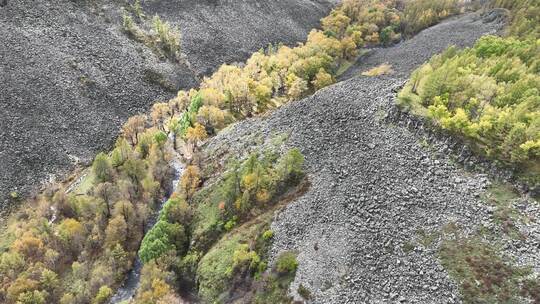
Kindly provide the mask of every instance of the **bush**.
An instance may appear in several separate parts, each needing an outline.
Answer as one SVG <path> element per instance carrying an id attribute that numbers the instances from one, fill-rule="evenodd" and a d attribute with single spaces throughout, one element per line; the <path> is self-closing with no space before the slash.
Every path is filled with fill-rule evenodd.
<path id="1" fill-rule="evenodd" d="M 301 284 L 300 284 L 297 291 L 299 295 L 303 298 L 307 300 L 310 300 L 311 298 L 311 294 L 310 290 L 306 288 L 306 287 Z"/>
<path id="2" fill-rule="evenodd" d="M 295 273 L 298 266 L 298 263 L 296 259 L 296 253 L 289 251 L 285 251 L 287 252 L 282 252 L 278 257 L 276 263 L 276 269 L 278 273 L 284 274 L 288 274 Z"/>
<path id="3" fill-rule="evenodd" d="M 163 49 L 171 55 L 175 57 L 180 51 L 180 33 L 178 28 L 172 29 L 168 22 L 164 22 L 158 15 L 155 15 L 153 19 L 153 28 L 157 35 L 158 39 L 158 44 L 162 46 Z"/>
<path id="4" fill-rule="evenodd" d="M 265 240 L 269 240 L 273 238 L 274 234 L 275 233 L 271 230 L 267 230 L 263 233 L 262 238 Z"/>

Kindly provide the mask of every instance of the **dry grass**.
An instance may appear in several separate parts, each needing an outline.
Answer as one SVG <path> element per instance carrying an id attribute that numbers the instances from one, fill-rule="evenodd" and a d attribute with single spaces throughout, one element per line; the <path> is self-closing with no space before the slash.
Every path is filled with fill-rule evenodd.
<path id="1" fill-rule="evenodd" d="M 383 63 L 385 64 L 382 64 L 369 70 L 362 72 L 362 75 L 365 76 L 371 76 L 369 77 L 384 75 L 391 74 L 394 72 L 391 65 L 387 63 Z"/>

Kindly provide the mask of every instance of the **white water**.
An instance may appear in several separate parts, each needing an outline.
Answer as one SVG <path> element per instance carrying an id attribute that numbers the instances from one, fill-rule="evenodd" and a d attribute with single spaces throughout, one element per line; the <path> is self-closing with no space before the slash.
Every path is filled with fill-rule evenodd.
<path id="1" fill-rule="evenodd" d="M 140 276 L 143 264 L 138 256 L 137 257 L 134 264 L 132 270 L 130 270 L 123 284 L 117 291 L 115 295 L 111 298 L 110 303 L 115 304 L 133 299 L 140 284 Z M 171 166 L 174 170 L 174 177 L 172 183 L 172 191 L 162 199 L 159 205 L 159 210 L 161 210 L 166 201 L 167 201 L 172 193 L 174 193 L 178 185 L 184 169 L 184 165 L 180 161 L 179 157 L 174 153 L 175 156 L 171 162 Z M 158 218 L 159 212 L 156 212 L 148 221 L 144 231 L 149 231 L 156 223 Z"/>

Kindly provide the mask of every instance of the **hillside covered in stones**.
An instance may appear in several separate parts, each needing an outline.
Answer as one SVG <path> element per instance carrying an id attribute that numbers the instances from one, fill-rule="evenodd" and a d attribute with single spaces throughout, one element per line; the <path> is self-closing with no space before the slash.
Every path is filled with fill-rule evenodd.
<path id="1" fill-rule="evenodd" d="M 494 213 L 498 210 L 484 200 L 497 181 L 488 174 L 465 170 L 460 163 L 462 146 L 456 145 L 456 153 L 447 138 L 439 138 L 413 121 L 408 121 L 403 117 L 396 118 L 396 93 L 414 68 L 452 44 L 461 47 L 471 46 L 481 35 L 496 33 L 502 29 L 504 18 L 493 18 L 489 13 L 482 16 L 470 14 L 441 23 L 394 47 L 374 49 L 347 72 L 341 82 L 326 88 L 303 100 L 284 106 L 265 118 L 250 119 L 239 123 L 208 141 L 206 150 L 211 151 L 228 148 L 238 154 L 265 138 L 273 138 L 274 134 L 289 134 L 287 146 L 298 147 L 305 156 L 308 178 L 311 184 L 309 190 L 276 215 L 271 227 L 275 234 L 272 250 L 274 259 L 283 251 L 297 252 L 299 266 L 290 289 L 296 300 L 306 300 L 306 288 L 311 303 L 460 303 L 462 298 L 458 287 L 441 264 L 439 246 L 452 233 L 464 239 L 483 229 L 497 231 L 501 229 Z M 534 219 L 517 224 L 526 237 L 520 241 L 507 236 L 502 239 L 505 257 L 521 266 L 530 266 L 538 273 L 539 233 L 535 212 L 538 207 L 533 199 L 518 196 L 513 202 L 518 206 L 520 217 Z M 391 64 L 394 73 L 377 77 L 359 76 L 361 72 L 384 63 Z"/>
<path id="2" fill-rule="evenodd" d="M 132 2 L 116 1 L 83 1 L 56 0 L 52 1 L 4 1 L 0 7 L 0 111 L 3 117 L 0 122 L 0 165 L 2 172 L 0 179 L 0 200 L 3 206 L 10 192 L 24 193 L 53 176 L 63 177 L 77 162 L 88 163 L 100 151 L 110 147 L 117 135 L 120 126 L 129 116 L 147 111 L 155 101 L 169 99 L 180 89 L 196 87 L 200 77 L 211 72 L 224 62 L 242 61 L 251 53 L 270 43 L 294 44 L 304 39 L 307 34 L 330 9 L 335 2 L 322 0 L 274 1 L 266 3 L 251 0 L 233 1 L 143 1 L 143 8 L 149 17 L 157 14 L 181 30 L 182 51 L 188 59 L 178 63 L 162 59 L 144 45 L 129 38 L 122 30 L 122 7 L 128 7 Z"/>
<path id="3" fill-rule="evenodd" d="M 538 217 L 540 158 L 540 88 L 538 38 L 540 5 L 535 1 L 403 0 L 344 0 L 339 3 L 300 0 L 295 8 L 290 0 L 267 3 L 244 1 L 135 1 L 131 3 L 105 2 L 44 3 L 11 18 L 8 27 L 42 43 L 48 60 L 37 60 L 19 47 L 20 37 L 9 32 L 11 46 L 5 49 L 16 60 L 3 64 L 13 72 L 1 74 L 15 84 L 8 90 L 10 122 L 1 133 L 42 148 L 9 154 L 12 145 L 0 151 L 20 177 L 49 166 L 26 180 L 7 183 L 28 185 L 8 194 L 15 207 L 0 222 L 0 302 L 8 304 L 121 304 L 250 303 L 540 303 L 540 228 Z M 48 174 L 66 172 L 77 163 L 83 163 L 67 179 L 46 184 L 40 192 L 23 200 L 20 194 Z M 303 28 L 312 19 L 306 8 L 323 13 L 337 4 L 307 35 Z M 24 103 L 15 97 L 33 87 L 48 90 L 33 92 L 36 102 Z M 65 164 L 45 160 L 46 152 L 66 157 Z M 96 150 L 78 142 L 96 134 Z M 77 95 L 79 103 L 66 105 L 63 93 Z M 29 77 L 29 69 L 17 70 L 16 65 L 34 66 L 38 77 Z M 56 101 L 45 111 L 37 103 L 51 97 Z M 271 29 L 275 24 L 289 29 L 285 38 Z M 64 66 L 54 59 L 59 56 L 78 59 Z M 71 150 L 48 143 L 48 137 L 70 145 Z M 0 2 L 0 12 L 14 2 Z M 29 132 L 15 132 L 26 125 Z M 55 31 L 61 22 L 64 33 Z M 82 74 L 73 82 L 74 71 Z M 111 88 L 120 89 L 112 98 Z"/>

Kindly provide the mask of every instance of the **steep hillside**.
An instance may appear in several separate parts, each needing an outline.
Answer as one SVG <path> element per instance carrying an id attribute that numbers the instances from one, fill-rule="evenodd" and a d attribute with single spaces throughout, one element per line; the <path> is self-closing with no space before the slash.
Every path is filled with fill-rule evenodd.
<path id="1" fill-rule="evenodd" d="M 324 89 L 304 100 L 286 105 L 265 118 L 251 119 L 237 124 L 209 141 L 207 149 L 213 151 L 226 145 L 239 154 L 260 138 L 268 138 L 273 134 L 281 132 L 290 134 L 288 145 L 300 148 L 305 157 L 311 187 L 306 194 L 289 205 L 275 220 L 271 227 L 274 232 L 273 255 L 289 249 L 298 252 L 299 267 L 290 291 L 299 299 L 309 297 L 315 303 L 387 303 L 391 302 L 426 303 L 459 302 L 461 297 L 456 284 L 448 275 L 437 258 L 439 242 L 454 234 L 461 238 L 471 237 L 484 228 L 486 235 L 500 230 L 499 209 L 484 202 L 483 197 L 489 195 L 488 189 L 493 182 L 487 175 L 467 172 L 446 155 L 451 149 L 443 144 L 430 147 L 421 131 L 394 124 L 387 116 L 394 111 L 395 93 L 412 69 L 451 44 L 462 46 L 470 45 L 483 34 L 492 33 L 500 29 L 500 24 L 474 15 L 466 15 L 426 30 L 410 40 L 395 47 L 377 50 L 355 67 L 351 76 L 387 61 L 394 70 L 393 74 L 372 78 L 362 76 L 355 77 Z M 517 198 L 513 202 L 520 206 L 516 222 L 523 239 L 506 236 L 499 240 L 510 263 L 516 256 L 518 266 L 529 265 L 538 270 L 538 233 L 538 227 L 531 222 L 519 220 L 532 216 L 536 207 L 529 198 Z M 487 263 L 498 263 L 495 257 Z M 520 295 L 510 294 L 513 300 Z M 491 271 L 482 270 L 489 276 Z"/>
<path id="2" fill-rule="evenodd" d="M 319 20 L 328 13 L 331 7 L 339 2 L 339 0 L 299 0 L 291 1 L 287 0 L 267 1 L 243 0 L 211 0 L 195 1 L 185 0 L 157 1 L 144 1 L 142 7 L 150 15 L 158 14 L 181 28 L 183 47 L 188 59 L 192 66 L 198 74 L 208 74 L 223 63 L 242 62 L 254 52 L 271 43 L 282 43 L 288 45 L 293 45 L 297 42 L 304 41 L 310 29 L 319 27 Z"/>
<path id="3" fill-rule="evenodd" d="M 0 123 L 0 201 L 4 201 L 10 192 L 24 193 L 51 175 L 60 175 L 78 161 L 87 162 L 99 151 L 110 147 L 122 123 L 130 116 L 145 111 L 157 100 L 168 100 L 178 89 L 198 86 L 198 76 L 211 71 L 224 61 L 242 60 L 250 53 L 271 42 L 293 43 L 306 37 L 307 33 L 330 8 L 333 1 L 276 1 L 263 5 L 256 1 L 144 1 L 144 8 L 150 16 L 157 13 L 173 23 L 180 25 L 184 52 L 196 71 L 184 64 L 161 60 L 147 47 L 128 38 L 121 30 L 122 1 L 77 1 L 59 0 L 34 2 L 36 1 L 4 1 L 0 7 L 0 112 L 2 116 Z"/>

